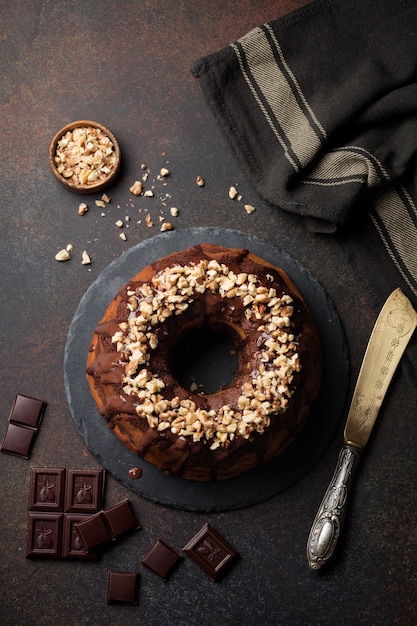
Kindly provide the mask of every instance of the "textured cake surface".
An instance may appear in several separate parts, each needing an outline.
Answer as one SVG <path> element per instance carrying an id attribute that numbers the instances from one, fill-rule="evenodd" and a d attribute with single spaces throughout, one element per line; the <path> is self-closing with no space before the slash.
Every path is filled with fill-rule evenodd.
<path id="1" fill-rule="evenodd" d="M 231 249 L 209 244 L 203 244 L 170 255 L 144 268 L 123 287 L 108 307 L 92 338 L 87 360 L 87 377 L 91 392 L 102 416 L 127 447 L 165 472 L 200 481 L 217 480 L 230 478 L 280 454 L 294 441 L 307 420 L 321 384 L 322 360 L 320 341 L 311 315 L 301 295 L 284 272 L 244 249 Z M 174 372 L 172 357 L 179 340 L 188 329 L 205 327 L 225 331 L 233 341 L 238 357 L 238 364 L 232 381 L 210 394 L 181 386 Z"/>

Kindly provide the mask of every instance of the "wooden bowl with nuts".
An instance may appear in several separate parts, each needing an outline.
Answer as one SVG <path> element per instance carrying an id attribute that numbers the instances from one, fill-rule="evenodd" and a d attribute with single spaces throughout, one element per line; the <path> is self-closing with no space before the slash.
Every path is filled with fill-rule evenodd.
<path id="1" fill-rule="evenodd" d="M 121 155 L 119 145 L 113 133 L 101 124 L 88 120 L 80 120 L 68 124 L 58 131 L 51 142 L 49 150 L 49 160 L 52 171 L 57 181 L 67 189 L 74 193 L 85 194 L 97 192 L 108 186 L 117 176 L 120 166 Z"/>

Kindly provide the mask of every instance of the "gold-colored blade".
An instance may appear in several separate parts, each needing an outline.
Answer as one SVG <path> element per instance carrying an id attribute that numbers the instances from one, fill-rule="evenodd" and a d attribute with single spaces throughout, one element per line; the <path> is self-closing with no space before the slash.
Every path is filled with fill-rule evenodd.
<path id="1" fill-rule="evenodd" d="M 395 371 L 410 339 L 417 325 L 417 314 L 408 298 L 398 288 L 389 296 L 380 313 L 376 322 L 369 341 L 358 377 L 351 404 L 344 433 L 344 440 L 346 444 L 361 448 L 365 446 L 368 440 L 384 398 Z"/>

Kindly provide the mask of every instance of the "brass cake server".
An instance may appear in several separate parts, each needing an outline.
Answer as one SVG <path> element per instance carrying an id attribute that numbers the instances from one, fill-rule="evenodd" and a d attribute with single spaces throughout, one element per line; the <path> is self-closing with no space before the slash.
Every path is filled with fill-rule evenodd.
<path id="1" fill-rule="evenodd" d="M 340 452 L 335 471 L 319 508 L 311 529 L 307 544 L 307 559 L 311 570 L 318 571 L 329 561 L 335 551 L 344 521 L 352 478 L 358 462 L 360 453 L 367 443 L 384 398 L 395 371 L 417 325 L 417 313 L 408 299 L 398 287 L 387 299 L 377 319 L 367 346 L 353 395 L 344 432 L 344 444 Z"/>

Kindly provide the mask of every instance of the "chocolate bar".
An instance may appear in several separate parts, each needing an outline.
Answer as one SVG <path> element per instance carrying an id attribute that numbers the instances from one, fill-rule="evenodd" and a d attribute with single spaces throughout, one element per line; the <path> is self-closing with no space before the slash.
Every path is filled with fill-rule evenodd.
<path id="1" fill-rule="evenodd" d="M 5 452 L 23 457 L 27 459 L 30 457 L 31 451 L 39 429 L 47 403 L 41 400 L 17 393 L 9 416 L 5 434 L 0 449 Z"/>
<path id="2" fill-rule="evenodd" d="M 94 549 L 100 545 L 117 539 L 127 532 L 140 528 L 139 523 L 127 498 L 119 503 L 105 510 L 100 511 L 75 526 L 76 530 L 83 541 L 87 551 Z"/>
<path id="3" fill-rule="evenodd" d="M 189 557 L 193 559 L 213 581 L 217 581 L 233 563 L 237 559 L 239 555 L 215 529 L 208 524 L 205 524 L 183 549 Z"/>
<path id="4" fill-rule="evenodd" d="M 162 540 L 158 539 L 152 546 L 146 555 L 140 562 L 150 569 L 164 580 L 168 580 L 167 579 L 182 558 L 180 554 L 170 546 Z"/>
<path id="5" fill-rule="evenodd" d="M 30 474 L 29 505 L 26 556 L 31 557 L 77 558 L 92 559 L 98 558 L 98 553 L 87 551 L 75 530 L 76 524 L 85 521 L 91 517 L 96 510 L 103 507 L 105 473 L 103 469 L 92 470 L 66 470 L 62 468 L 44 468 L 32 467 Z"/>
<path id="6" fill-rule="evenodd" d="M 134 605 L 138 605 L 138 592 L 140 576 L 139 573 L 129 572 L 122 572 L 108 571 L 107 594 L 107 603 L 125 604 Z"/>

